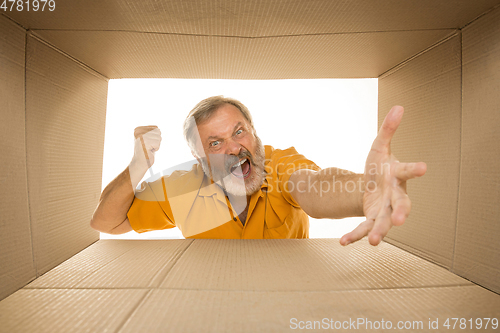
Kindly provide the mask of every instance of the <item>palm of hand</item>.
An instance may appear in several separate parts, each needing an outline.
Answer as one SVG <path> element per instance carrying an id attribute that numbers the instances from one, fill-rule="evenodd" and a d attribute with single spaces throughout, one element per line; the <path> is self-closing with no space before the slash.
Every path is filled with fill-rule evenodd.
<path id="1" fill-rule="evenodd" d="M 364 178 L 365 190 L 363 197 L 363 211 L 367 219 L 351 232 L 343 236 L 340 241 L 343 246 L 367 236 L 370 244 L 377 246 L 393 225 L 402 225 L 409 214 L 411 207 L 411 202 L 406 192 L 406 180 L 424 175 L 426 170 L 426 163 L 400 163 L 390 152 L 390 142 L 401 120 L 403 113 L 402 107 L 393 107 L 386 117 L 369 153 L 366 161 Z"/>
<path id="2" fill-rule="evenodd" d="M 374 231 L 382 231 L 379 229 L 388 229 L 395 225 L 401 225 L 408 214 L 405 212 L 395 214 L 393 205 L 402 200 L 408 200 L 408 211 L 411 205 L 406 194 L 406 182 L 398 179 L 395 175 L 395 170 L 400 164 L 390 152 L 381 152 L 372 150 L 367 159 L 367 164 L 365 168 L 365 192 L 363 196 L 363 208 L 367 221 L 368 232 L 374 229 L 378 217 L 380 223 L 384 225 L 379 227 Z M 372 244 L 377 244 L 381 240 L 374 236 L 369 239 Z"/>

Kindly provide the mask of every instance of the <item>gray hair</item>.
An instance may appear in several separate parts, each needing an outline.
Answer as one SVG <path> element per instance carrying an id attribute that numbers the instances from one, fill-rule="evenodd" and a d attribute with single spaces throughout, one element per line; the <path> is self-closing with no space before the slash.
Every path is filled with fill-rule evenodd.
<path id="1" fill-rule="evenodd" d="M 228 98 L 221 95 L 207 98 L 199 102 L 190 112 L 186 118 L 183 125 L 183 130 L 184 136 L 188 144 L 192 151 L 196 152 L 193 132 L 196 125 L 199 125 L 206 121 L 222 106 L 229 103 L 239 109 L 239 110 L 251 126 L 252 130 L 254 130 L 253 120 L 249 111 L 246 106 L 236 99 Z"/>

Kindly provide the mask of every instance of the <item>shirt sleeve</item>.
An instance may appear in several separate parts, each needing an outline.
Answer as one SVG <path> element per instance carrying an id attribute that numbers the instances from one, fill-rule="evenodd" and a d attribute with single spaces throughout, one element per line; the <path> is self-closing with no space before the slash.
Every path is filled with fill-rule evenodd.
<path id="1" fill-rule="evenodd" d="M 275 176 L 277 177 L 279 190 L 280 190 L 285 200 L 293 206 L 295 207 L 299 207 L 299 205 L 293 198 L 290 193 L 289 184 L 289 180 L 292 174 L 297 170 L 306 169 L 317 171 L 322 170 L 316 164 L 297 152 L 293 146 L 285 150 L 275 150 L 272 157 L 272 162 L 273 172 L 276 172 Z"/>
<path id="2" fill-rule="evenodd" d="M 130 224 L 134 231 L 141 233 L 154 230 L 161 230 L 175 227 L 173 216 L 167 197 L 165 189 L 164 179 L 163 177 L 151 183 L 143 182 L 140 189 L 136 191 L 134 199 L 130 208 L 127 214 Z"/>

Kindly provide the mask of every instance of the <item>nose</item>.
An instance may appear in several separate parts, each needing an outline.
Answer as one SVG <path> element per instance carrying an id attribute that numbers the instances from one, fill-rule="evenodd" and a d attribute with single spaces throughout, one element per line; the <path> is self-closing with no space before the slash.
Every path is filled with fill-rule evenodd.
<path id="1" fill-rule="evenodd" d="M 228 155 L 233 155 L 237 156 L 241 152 L 242 146 L 237 142 L 231 139 L 230 139 L 226 141 L 227 146 L 226 147 L 226 152 L 224 152 Z"/>

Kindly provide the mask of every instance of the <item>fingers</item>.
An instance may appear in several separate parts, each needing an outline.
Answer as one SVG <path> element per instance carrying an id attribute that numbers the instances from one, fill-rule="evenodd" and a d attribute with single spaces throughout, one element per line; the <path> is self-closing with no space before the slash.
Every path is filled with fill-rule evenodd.
<path id="1" fill-rule="evenodd" d="M 156 129 L 158 129 L 159 130 L 157 126 L 153 125 L 149 125 L 151 126 L 140 126 L 134 129 L 134 136 L 136 139 L 140 136 L 145 134 Z"/>
<path id="2" fill-rule="evenodd" d="M 391 205 L 387 202 L 380 210 L 374 222 L 374 226 L 368 235 L 368 240 L 371 245 L 378 245 L 387 234 L 392 227 L 391 216 L 392 210 Z"/>
<path id="3" fill-rule="evenodd" d="M 155 126 L 147 126 L 150 127 L 154 127 L 154 128 L 147 132 L 139 135 L 135 138 L 140 140 L 141 144 L 146 151 L 154 152 L 158 150 L 159 150 L 160 144 L 162 139 L 161 137 L 161 133 L 160 129 Z M 142 132 L 143 130 L 139 131 Z"/>
<path id="4" fill-rule="evenodd" d="M 374 246 L 379 244 L 387 234 L 393 225 L 391 218 L 391 213 L 392 211 L 391 206 L 387 206 L 387 207 L 381 210 L 379 214 L 375 220 L 369 219 L 363 222 L 359 225 L 352 231 L 342 236 L 340 240 L 340 244 L 344 246 L 357 241 L 361 239 L 366 236 L 368 236 L 369 243 Z"/>
<path id="5" fill-rule="evenodd" d="M 402 225 L 405 221 L 409 214 L 411 210 L 411 201 L 408 196 L 405 192 L 403 188 L 395 188 L 392 192 L 391 203 L 392 209 L 391 220 L 393 225 L 398 226 Z"/>
<path id="6" fill-rule="evenodd" d="M 424 175 L 427 169 L 426 163 L 422 162 L 416 163 L 398 163 L 395 168 L 394 172 L 396 179 L 397 177 L 400 181 L 404 181 L 418 177 L 420 177 Z"/>
<path id="7" fill-rule="evenodd" d="M 151 163 L 148 155 L 148 151 L 144 142 L 143 136 L 142 135 L 138 138 L 140 138 L 141 144 L 143 149 L 144 155 L 147 161 L 148 167 L 151 167 Z"/>
<path id="8" fill-rule="evenodd" d="M 376 138 L 373 143 L 372 148 L 379 151 L 389 148 L 391 140 L 399 125 L 401 121 L 404 111 L 403 107 L 399 106 L 393 106 L 385 118 L 380 129 Z"/>
<path id="9" fill-rule="evenodd" d="M 161 132 L 159 128 L 155 126 L 143 126 L 135 128 L 134 134 L 136 137 L 135 141 L 134 156 L 134 161 L 142 167 L 150 168 L 154 163 L 154 153 L 159 150 L 161 141 Z"/>
<path id="10" fill-rule="evenodd" d="M 361 239 L 369 233 L 373 226 L 373 219 L 368 219 L 357 226 L 354 230 L 349 233 L 345 234 L 340 240 L 340 244 L 344 246 L 357 241 Z"/>
<path id="11" fill-rule="evenodd" d="M 340 240 L 340 244 L 344 246 L 357 241 L 368 235 L 368 242 L 374 246 L 378 245 L 386 236 L 391 228 L 394 226 L 398 226 L 403 224 L 411 211 L 411 202 L 403 187 L 401 186 L 395 188 L 389 189 L 385 192 L 376 217 L 368 218 L 350 233 L 344 235 Z"/>
<path id="12" fill-rule="evenodd" d="M 393 226 L 399 226 L 403 224 L 411 211 L 411 201 L 405 191 L 405 186 L 397 186 L 399 187 L 394 187 L 384 195 L 383 204 L 379 211 L 374 223 L 372 230 L 368 233 L 368 239 L 371 245 L 378 245 L 388 233 Z"/>

